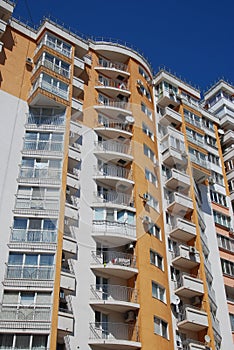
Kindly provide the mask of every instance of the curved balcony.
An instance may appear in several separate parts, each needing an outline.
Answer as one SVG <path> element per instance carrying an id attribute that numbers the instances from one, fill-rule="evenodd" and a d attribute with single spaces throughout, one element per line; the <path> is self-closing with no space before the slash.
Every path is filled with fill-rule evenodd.
<path id="1" fill-rule="evenodd" d="M 39 141 L 41 140 L 36 141 L 26 140 L 25 138 L 22 153 L 25 155 L 45 155 L 45 154 L 49 156 L 59 156 L 61 157 L 63 153 L 63 142 L 47 141 Z"/>
<path id="2" fill-rule="evenodd" d="M 65 127 L 65 116 L 64 114 L 60 114 L 52 116 L 37 115 L 32 113 L 28 113 L 26 123 L 25 125 L 26 129 L 30 130 L 34 130 L 38 131 L 43 130 L 50 131 L 64 131 Z"/>
<path id="3" fill-rule="evenodd" d="M 120 75 L 124 77 L 124 78 L 128 78 L 130 75 L 130 73 L 128 71 L 128 66 L 125 64 L 120 62 L 112 61 L 108 61 L 110 60 L 100 58 L 98 64 L 94 69 L 101 73 L 102 73 L 110 78 L 115 79 Z"/>
<path id="4" fill-rule="evenodd" d="M 181 274 L 177 280 L 175 288 L 175 293 L 180 296 L 186 298 L 191 298 L 196 296 L 200 296 L 204 294 L 204 286 L 203 281 L 196 277 L 185 273 L 181 273 Z"/>
<path id="5" fill-rule="evenodd" d="M 115 245 L 119 246 L 124 245 L 136 240 L 136 226 L 123 222 L 99 220 L 94 220 L 93 222 L 92 231 L 92 235 L 97 241 Z"/>
<path id="6" fill-rule="evenodd" d="M 109 140 L 105 141 L 97 142 L 95 144 L 96 149 L 93 152 L 105 161 L 112 161 L 116 160 L 116 161 L 120 160 L 126 163 L 134 161 L 133 160 L 131 146 L 128 141 L 127 143 L 119 142 L 115 140 Z"/>
<path id="7" fill-rule="evenodd" d="M 135 211 L 134 204 L 134 200 L 132 195 L 117 191 L 104 189 L 98 191 L 94 193 L 94 204 L 99 204 L 97 205 L 103 204 L 103 206 L 115 207 L 118 206 L 119 208 L 126 207 L 126 206 Z"/>
<path id="8" fill-rule="evenodd" d="M 200 263 L 200 257 L 199 253 L 193 246 L 189 246 L 182 244 L 178 244 L 175 248 L 174 250 L 172 262 L 173 265 L 182 269 L 191 269 L 198 266 Z"/>
<path id="9" fill-rule="evenodd" d="M 99 285 L 91 285 L 91 296 L 90 305 L 97 307 L 103 310 L 110 311 L 125 312 L 129 310 L 139 309 L 138 298 L 138 294 L 136 289 L 124 286 L 104 284 Z"/>
<path id="10" fill-rule="evenodd" d="M 105 138 L 112 139 L 116 139 L 119 137 L 129 138 L 132 137 L 132 126 L 126 122 L 125 122 L 118 120 L 112 119 L 114 120 L 109 119 L 107 120 L 100 121 L 100 124 L 96 127 L 94 129 L 97 133 Z"/>
<path id="11" fill-rule="evenodd" d="M 97 102 L 95 106 L 93 107 L 97 110 L 105 114 L 110 114 L 113 118 L 117 118 L 120 115 L 125 116 L 130 115 L 132 114 L 130 110 L 130 103 L 123 101 L 119 101 L 116 99 L 107 99 L 107 97 L 104 101 L 100 100 L 97 100 Z"/>
<path id="12" fill-rule="evenodd" d="M 30 196 L 22 195 L 17 195 L 16 197 L 16 201 L 14 211 L 14 213 L 28 215 L 26 214 L 39 215 L 44 215 L 48 216 L 53 215 L 58 215 L 59 207 L 59 198 L 57 197 L 39 198 Z"/>
<path id="13" fill-rule="evenodd" d="M 20 167 L 20 171 L 18 179 L 17 179 L 19 183 L 36 184 L 50 184 L 59 185 L 61 182 L 61 170 L 59 169 L 47 168 L 49 167 L 42 168 Z"/>
<path id="14" fill-rule="evenodd" d="M 132 174 L 131 170 L 123 167 L 112 165 L 114 164 L 104 164 L 104 165 L 94 169 L 97 171 L 94 177 L 95 180 L 99 180 L 106 185 L 111 187 L 115 187 L 117 183 L 119 184 L 121 183 L 129 185 L 134 185 L 134 181 L 132 179 Z"/>
<path id="15" fill-rule="evenodd" d="M 97 80 L 96 80 L 95 84 L 95 88 L 106 95 L 107 95 L 114 99 L 115 98 L 120 94 L 127 97 L 130 96 L 131 92 L 129 90 L 128 83 L 120 80 L 116 80 L 104 78 L 103 77 L 103 81 Z"/>
<path id="16" fill-rule="evenodd" d="M 178 324 L 179 329 L 183 330 L 198 331 L 205 330 L 208 326 L 208 320 L 207 313 L 203 310 L 200 308 L 195 307 L 190 305 L 184 305 L 184 306 L 181 310 L 181 311 L 178 315 L 179 320 L 178 321 L 177 326 Z"/>
<path id="17" fill-rule="evenodd" d="M 136 256 L 128 253 L 115 251 L 107 251 L 99 252 L 93 251 L 92 256 L 91 269 L 99 273 L 104 273 L 110 276 L 114 276 L 126 279 L 128 279 L 132 277 L 138 273 L 138 269 L 136 267 Z"/>
<path id="18" fill-rule="evenodd" d="M 136 349 L 141 348 L 141 344 L 139 338 L 139 330 L 137 326 L 133 324 L 117 323 L 112 323 L 108 322 L 104 323 L 95 322 L 90 324 L 90 335 L 89 344 L 91 347 L 98 348 L 100 347 L 104 349 L 119 349 L 123 350 L 132 349 Z"/>

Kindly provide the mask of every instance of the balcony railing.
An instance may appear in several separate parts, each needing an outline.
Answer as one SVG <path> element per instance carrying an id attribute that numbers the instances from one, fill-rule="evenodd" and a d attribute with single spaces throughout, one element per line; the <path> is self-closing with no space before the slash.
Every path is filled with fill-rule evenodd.
<path id="1" fill-rule="evenodd" d="M 127 72 L 128 71 L 128 67 L 127 65 L 120 62 L 113 61 L 109 61 L 105 59 L 106 60 L 100 60 L 98 64 L 99 67 L 114 69 L 119 70 L 125 71 Z"/>
<path id="2" fill-rule="evenodd" d="M 115 79 L 117 80 L 109 79 L 105 78 L 105 80 L 104 81 L 96 80 L 96 85 L 104 87 L 111 87 L 122 90 L 129 90 L 128 83 L 120 80 Z"/>
<path id="3" fill-rule="evenodd" d="M 208 162 L 206 161 L 208 160 L 198 158 L 192 154 L 190 154 L 190 158 L 192 162 L 196 163 L 196 164 L 201 166 L 207 169 L 210 169 L 210 166 Z"/>
<path id="4" fill-rule="evenodd" d="M 34 85 L 31 91 L 30 95 L 31 95 L 35 92 L 37 88 L 41 88 L 49 92 L 62 98 L 66 100 L 68 100 L 68 90 L 64 90 L 50 83 L 45 80 L 38 79 Z"/>
<path id="5" fill-rule="evenodd" d="M 11 306 L 7 307 L 8 306 L 2 306 L 0 310 L 0 321 L 31 321 L 29 322 L 38 321 L 50 321 L 51 312 L 51 308 L 37 307 L 19 305 L 19 306 L 15 307 Z"/>
<path id="6" fill-rule="evenodd" d="M 94 193 L 95 199 L 96 202 L 109 203 L 121 205 L 125 206 L 129 206 L 133 207 L 134 205 L 134 201 L 132 195 L 120 192 L 112 191 L 113 190 L 109 190 L 105 191 L 98 191 Z"/>
<path id="7" fill-rule="evenodd" d="M 61 46 L 46 38 L 44 38 L 40 43 L 37 48 L 35 52 L 35 55 L 43 45 L 45 45 L 62 54 L 65 56 L 70 58 L 71 56 L 71 50 L 65 48 Z"/>
<path id="8" fill-rule="evenodd" d="M 121 153 L 129 155 L 131 155 L 131 148 L 129 144 L 126 144 L 112 140 L 111 141 L 107 140 L 109 141 L 103 141 L 95 143 L 96 147 L 98 151 L 113 152 Z"/>
<path id="9" fill-rule="evenodd" d="M 50 198 L 34 198 L 30 196 L 19 196 L 18 194 L 15 205 L 15 209 L 24 209 L 43 210 L 58 210 L 59 208 L 59 199 L 58 197 Z"/>
<path id="10" fill-rule="evenodd" d="M 38 243 L 55 243 L 57 240 L 57 231 L 55 230 L 47 230 L 17 229 L 13 228 L 11 234 L 11 241 L 13 242 L 17 242 Z"/>
<path id="11" fill-rule="evenodd" d="M 100 167 L 97 169 L 96 167 L 96 175 L 98 175 L 110 177 L 114 177 L 123 178 L 131 180 L 132 176 L 131 172 L 129 169 L 118 166 L 111 165 L 107 164 L 106 164 L 101 167 Z"/>
<path id="12" fill-rule="evenodd" d="M 102 122 L 101 120 L 97 127 L 110 129 L 114 129 L 124 131 L 131 132 L 131 128 L 130 127 L 127 123 L 118 121 L 116 120 L 103 120 Z"/>
<path id="13" fill-rule="evenodd" d="M 48 128 L 52 126 L 55 127 L 65 126 L 65 117 L 64 115 L 46 116 L 41 115 L 37 115 L 30 113 L 32 114 L 28 114 L 27 117 L 26 126 L 31 126 L 43 128 L 42 127 Z"/>
<path id="14" fill-rule="evenodd" d="M 97 340 L 101 339 L 105 340 L 120 341 L 118 340 L 133 341 L 139 341 L 139 330 L 137 326 L 132 324 L 117 323 L 103 322 L 98 322 L 94 323 L 90 323 L 90 339 L 93 340 L 97 339 Z"/>
<path id="15" fill-rule="evenodd" d="M 23 150 L 24 152 L 31 151 L 41 152 L 45 153 L 50 152 L 56 152 L 61 153 L 63 150 L 63 142 L 45 141 L 37 141 L 25 140 L 24 143 Z"/>
<path id="16" fill-rule="evenodd" d="M 136 238 L 136 226 L 127 223 L 114 221 L 98 220 L 93 220 L 93 232 L 97 233 L 100 232 L 105 232 L 108 236 L 108 234 L 113 235 L 123 235 L 129 237 Z"/>
<path id="17" fill-rule="evenodd" d="M 70 76 L 70 72 L 69 69 L 66 69 L 56 64 L 55 64 L 47 59 L 40 59 L 35 67 L 33 71 L 33 73 L 41 66 L 43 66 L 55 72 L 56 73 L 61 75 L 67 78 L 71 77 Z"/>
<path id="18" fill-rule="evenodd" d="M 185 121 L 201 129 L 202 128 L 203 128 L 201 120 L 203 119 L 200 120 L 200 121 L 192 119 L 185 115 Z"/>
<path id="19" fill-rule="evenodd" d="M 111 300 L 127 302 L 137 303 L 138 298 L 138 294 L 136 289 L 124 286 L 115 285 L 103 284 L 99 284 L 97 285 L 91 285 L 91 299 L 94 300 Z"/>
<path id="20" fill-rule="evenodd" d="M 193 143 L 203 148 L 205 147 L 205 144 L 204 139 L 198 139 L 193 136 L 189 134 L 186 134 L 187 136 L 188 141 Z"/>
<path id="21" fill-rule="evenodd" d="M 59 180 L 61 179 L 61 170 L 54 169 L 50 168 L 40 168 L 42 169 L 37 168 L 33 168 L 21 167 L 19 177 L 21 179 L 33 179 L 44 180 L 48 179 Z"/>
<path id="22" fill-rule="evenodd" d="M 130 104 L 128 102 L 122 101 L 117 101 L 114 99 L 108 99 L 107 101 L 107 99 L 103 101 L 99 100 L 97 101 L 98 105 L 101 105 L 109 107 L 117 108 L 119 109 L 130 110 Z"/>
<path id="23" fill-rule="evenodd" d="M 54 267 L 45 267 L 25 266 L 21 266 L 9 265 L 7 266 L 6 277 L 8 279 L 19 279 L 40 280 L 52 280 L 54 275 Z"/>
<path id="24" fill-rule="evenodd" d="M 132 254 L 122 252 L 114 251 L 107 251 L 99 252 L 93 251 L 92 254 L 92 263 L 95 265 L 104 265 L 102 264 L 109 265 L 113 265 L 127 267 L 132 268 L 136 268 L 136 258 L 137 257 Z"/>

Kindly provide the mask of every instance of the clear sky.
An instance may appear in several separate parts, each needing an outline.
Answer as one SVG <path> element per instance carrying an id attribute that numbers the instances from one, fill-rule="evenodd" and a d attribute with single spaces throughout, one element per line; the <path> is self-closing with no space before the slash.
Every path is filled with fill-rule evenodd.
<path id="1" fill-rule="evenodd" d="M 14 14 L 32 22 L 38 24 L 42 17 L 50 14 L 75 30 L 94 37 L 109 37 L 124 40 L 136 46 L 148 58 L 155 70 L 162 65 L 170 68 L 172 72 L 195 85 L 199 85 L 202 91 L 206 89 L 219 78 L 223 77 L 234 84 L 234 0 L 155 0 L 120 0 L 116 1 L 110 0 L 68 0 L 64 1 L 58 0 L 18 0 Z"/>

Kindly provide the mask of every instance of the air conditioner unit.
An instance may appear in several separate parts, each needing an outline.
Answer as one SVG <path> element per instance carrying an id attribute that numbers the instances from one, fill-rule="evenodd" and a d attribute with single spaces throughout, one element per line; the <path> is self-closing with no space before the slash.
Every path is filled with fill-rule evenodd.
<path id="1" fill-rule="evenodd" d="M 149 200 L 149 196 L 148 193 L 144 193 L 143 196 L 143 200 L 148 201 Z"/>
<path id="2" fill-rule="evenodd" d="M 210 177 L 209 176 L 209 180 L 208 180 L 210 185 L 214 185 L 216 182 L 214 178 Z"/>
<path id="3" fill-rule="evenodd" d="M 26 60 L 26 64 L 32 65 L 33 63 L 33 59 L 29 57 L 27 57 Z"/>
<path id="4" fill-rule="evenodd" d="M 196 248 L 192 246 L 190 246 L 189 249 L 189 253 L 194 254 L 196 253 Z"/>
<path id="5" fill-rule="evenodd" d="M 135 312 L 132 310 L 131 310 L 127 312 L 125 316 L 125 322 L 134 322 L 136 318 Z"/>
<path id="6" fill-rule="evenodd" d="M 143 84 L 142 80 L 138 79 L 137 80 L 137 84 L 141 86 L 143 85 Z"/>

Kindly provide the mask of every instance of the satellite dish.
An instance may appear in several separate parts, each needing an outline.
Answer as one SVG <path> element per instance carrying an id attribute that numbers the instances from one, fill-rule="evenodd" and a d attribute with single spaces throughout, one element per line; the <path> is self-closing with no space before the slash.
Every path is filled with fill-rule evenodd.
<path id="1" fill-rule="evenodd" d="M 126 116 L 125 120 L 127 123 L 131 125 L 135 123 L 135 119 L 131 116 Z"/>
<path id="2" fill-rule="evenodd" d="M 171 299 L 171 303 L 175 305 L 179 305 L 180 301 L 180 300 L 179 296 L 176 295 L 172 295 Z"/>
<path id="3" fill-rule="evenodd" d="M 210 342 L 211 338 L 210 339 L 209 335 L 205 335 L 204 338 L 205 342 L 208 343 Z"/>

